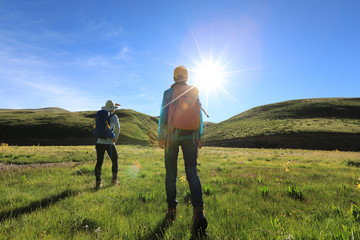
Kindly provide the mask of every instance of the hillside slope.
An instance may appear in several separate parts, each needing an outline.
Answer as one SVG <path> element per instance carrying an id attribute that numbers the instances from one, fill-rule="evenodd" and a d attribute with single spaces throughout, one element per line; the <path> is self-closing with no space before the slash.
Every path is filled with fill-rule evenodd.
<path id="1" fill-rule="evenodd" d="M 96 111 L 80 112 L 70 112 L 63 109 L 53 108 L 45 109 L 5 110 L 7 109 L 0 109 L 0 142 L 16 145 L 87 145 L 95 143 L 95 138 L 93 134 L 93 128 L 95 120 Z M 116 112 L 119 118 L 121 131 L 118 144 L 130 144 L 151 145 L 156 142 L 157 127 L 158 119 L 132 110 L 125 110 L 121 109 Z"/>
<path id="2" fill-rule="evenodd" d="M 0 109 L 0 113 L 18 112 L 23 113 L 28 112 L 26 113 L 41 112 L 46 112 L 51 113 L 49 112 L 56 113 L 68 113 L 70 112 L 66 110 L 61 108 L 53 107 L 48 107 L 48 108 L 30 109 Z"/>
<path id="3" fill-rule="evenodd" d="M 261 147 L 319 149 L 360 150 L 360 98 L 321 98 L 317 99 L 308 99 L 287 101 L 256 107 L 215 125 L 208 127 L 206 132 L 205 141 L 207 145 L 238 147 Z"/>

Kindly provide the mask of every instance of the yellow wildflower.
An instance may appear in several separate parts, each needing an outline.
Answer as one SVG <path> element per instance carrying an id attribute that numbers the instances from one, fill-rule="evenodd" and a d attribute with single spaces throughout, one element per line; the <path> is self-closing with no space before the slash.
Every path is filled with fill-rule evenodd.
<path id="1" fill-rule="evenodd" d="M 181 182 L 182 182 L 186 181 L 186 175 L 184 175 L 180 178 Z"/>

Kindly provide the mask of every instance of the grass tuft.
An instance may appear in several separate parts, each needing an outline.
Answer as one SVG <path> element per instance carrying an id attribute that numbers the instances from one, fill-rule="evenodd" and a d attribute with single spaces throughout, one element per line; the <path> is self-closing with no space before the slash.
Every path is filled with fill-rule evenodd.
<path id="1" fill-rule="evenodd" d="M 300 188 L 292 184 L 290 185 L 289 186 L 287 190 L 288 195 L 293 198 L 296 199 L 300 200 L 304 200 L 304 198 L 303 194 L 300 189 Z"/>

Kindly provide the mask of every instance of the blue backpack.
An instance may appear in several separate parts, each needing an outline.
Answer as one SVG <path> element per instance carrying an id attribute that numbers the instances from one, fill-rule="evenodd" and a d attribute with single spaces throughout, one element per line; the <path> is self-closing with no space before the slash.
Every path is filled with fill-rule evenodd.
<path id="1" fill-rule="evenodd" d="M 104 110 L 101 110 L 97 112 L 96 116 L 96 120 L 94 133 L 97 138 L 104 138 L 102 139 L 111 138 L 115 138 L 115 133 L 114 135 L 113 129 L 111 129 L 109 124 L 110 122 L 110 114 L 109 112 Z"/>

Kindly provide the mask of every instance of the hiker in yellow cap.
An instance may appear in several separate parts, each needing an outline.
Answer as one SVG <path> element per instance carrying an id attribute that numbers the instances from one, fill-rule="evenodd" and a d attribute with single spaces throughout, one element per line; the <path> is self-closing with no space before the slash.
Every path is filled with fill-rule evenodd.
<path id="1" fill-rule="evenodd" d="M 185 170 L 191 193 L 191 200 L 194 210 L 193 221 L 193 229 L 195 234 L 206 235 L 207 221 L 203 209 L 203 202 L 201 182 L 197 173 L 197 164 L 198 148 L 202 147 L 203 124 L 200 101 L 198 96 L 199 92 L 197 88 L 187 84 L 188 76 L 188 72 L 185 67 L 181 66 L 174 69 L 174 83 L 169 89 L 164 92 L 159 121 L 158 137 L 159 147 L 165 149 L 165 158 L 166 178 L 165 182 L 168 208 L 167 217 L 169 221 L 174 221 L 176 217 L 176 208 L 178 203 L 176 197 L 177 164 L 179 148 L 181 145 L 185 166 Z"/>

